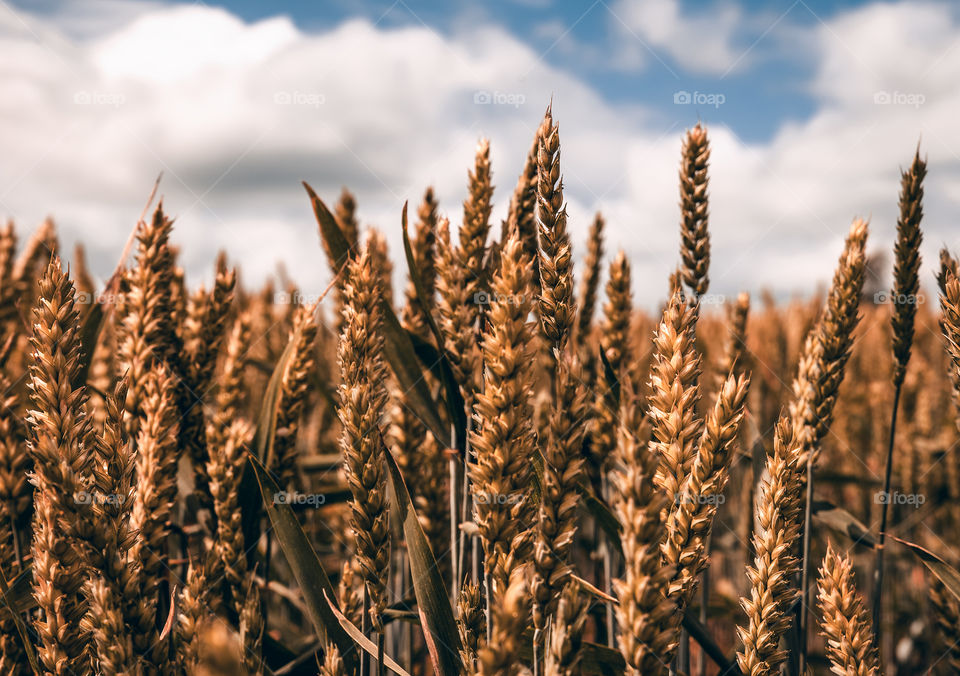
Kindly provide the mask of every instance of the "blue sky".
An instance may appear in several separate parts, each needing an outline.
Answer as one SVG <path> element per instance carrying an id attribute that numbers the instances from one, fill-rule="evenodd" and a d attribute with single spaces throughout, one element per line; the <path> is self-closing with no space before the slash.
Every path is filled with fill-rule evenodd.
<path id="1" fill-rule="evenodd" d="M 940 244 L 960 245 L 953 234 L 960 201 L 960 145 L 954 129 L 960 98 L 960 10 L 945 0 L 887 2 L 618 0 L 576 3 L 530 0 L 486 2 L 164 2 L 157 0 L 20 0 L 0 7 L 0 148 L 0 215 L 28 228 L 47 215 L 54 216 L 65 242 L 86 240 L 96 269 L 106 276 L 158 172 L 188 270 L 195 279 L 209 279 L 210 260 L 221 247 L 242 264 L 251 283 L 273 273 L 279 260 L 307 288 L 324 288 L 327 280 L 300 181 L 307 180 L 330 202 L 345 185 L 357 195 L 362 223 L 383 230 L 393 251 L 399 251 L 398 215 L 404 201 L 416 202 L 427 185 L 433 185 L 455 229 L 476 142 L 490 138 L 495 182 L 494 220 L 501 218 L 542 111 L 552 96 L 564 151 L 562 164 L 576 257 L 594 211 L 603 210 L 609 224 L 608 254 L 622 248 L 633 261 L 636 298 L 652 308 L 659 302 L 678 255 L 676 170 L 684 131 L 702 120 L 711 135 L 712 288 L 724 296 L 770 288 L 779 297 L 810 293 L 829 276 L 851 218 L 871 218 L 871 249 L 889 249 L 894 229 L 899 173 L 920 140 L 929 161 L 925 257 L 934 261 Z"/>

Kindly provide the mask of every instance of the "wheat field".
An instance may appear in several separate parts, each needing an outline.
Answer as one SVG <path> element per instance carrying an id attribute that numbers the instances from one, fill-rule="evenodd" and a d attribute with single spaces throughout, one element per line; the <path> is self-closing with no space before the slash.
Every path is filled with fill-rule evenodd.
<path id="1" fill-rule="evenodd" d="M 79 248 L 68 257 L 49 221 L 20 244 L 12 224 L 0 230 L 0 674 L 960 674 L 960 278 L 952 255 L 921 265 L 924 160 L 919 150 L 902 173 L 896 241 L 868 243 L 872 251 L 892 250 L 893 286 L 878 281 L 867 253 L 869 223 L 854 218 L 828 288 L 778 305 L 771 297 L 711 296 L 707 129 L 700 124 L 686 132 L 681 148 L 678 262 L 656 314 L 633 307 L 630 261 L 618 247 L 618 226 L 597 214 L 585 242 L 570 242 L 562 183 L 560 130 L 548 108 L 500 225 L 490 222 L 494 196 L 487 141 L 479 142 L 461 211 L 438 204 L 431 188 L 393 226 L 403 228 L 404 251 L 387 252 L 386 237 L 360 225 L 359 207 L 346 189 L 331 209 L 304 183 L 333 280 L 322 293 L 307 294 L 290 279 L 245 289 L 224 253 L 216 261 L 212 288 L 186 281 L 170 238 L 174 221 L 152 195 L 112 278 L 98 288 Z M 394 267 L 407 279 L 402 295 L 391 290 Z"/>

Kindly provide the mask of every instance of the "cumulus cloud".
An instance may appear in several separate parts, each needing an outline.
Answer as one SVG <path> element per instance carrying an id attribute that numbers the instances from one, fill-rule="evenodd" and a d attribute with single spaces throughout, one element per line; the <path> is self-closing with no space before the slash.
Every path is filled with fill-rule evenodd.
<path id="1" fill-rule="evenodd" d="M 572 232 L 578 252 L 593 211 L 602 207 L 610 222 L 608 252 L 623 247 L 634 262 L 637 300 L 652 307 L 666 292 L 666 276 L 678 260 L 676 169 L 683 128 L 696 122 L 697 109 L 678 105 L 675 119 L 665 120 L 643 106 L 607 102 L 587 83 L 546 63 L 536 51 L 495 25 L 483 22 L 442 35 L 423 26 L 389 29 L 356 19 L 321 33 L 306 33 L 283 17 L 248 24 L 221 8 L 143 4 L 120 20 L 91 21 L 83 30 L 68 30 L 69 16 L 0 13 L 0 48 L 7 57 L 0 87 L 0 212 L 27 226 L 52 213 L 66 241 L 85 240 L 101 276 L 109 272 L 158 172 L 165 172 L 161 190 L 168 210 L 177 216 L 176 236 L 192 279 L 209 279 L 214 252 L 222 247 L 242 265 L 247 282 L 258 283 L 281 260 L 307 291 L 323 289 L 329 279 L 301 179 L 332 202 L 344 184 L 357 194 L 362 222 L 383 228 L 395 254 L 400 253 L 399 216 L 403 201 L 416 202 L 427 185 L 435 185 L 443 208 L 457 224 L 476 140 L 487 135 L 492 143 L 498 224 L 545 104 L 553 97 L 564 150 L 562 159 Z M 872 5 L 808 29 L 803 40 L 819 58 L 809 87 L 819 106 L 807 121 L 786 123 L 767 143 L 745 143 L 731 128 L 706 118 L 713 141 L 712 183 L 713 291 L 724 294 L 770 287 L 783 294 L 826 280 L 852 216 L 872 216 L 874 247 L 892 244 L 899 167 L 907 163 L 919 137 L 931 160 L 927 215 L 928 261 L 941 241 L 952 242 L 951 224 L 960 192 L 960 162 L 952 132 L 960 95 L 952 85 L 960 68 L 960 23 L 943 4 Z M 689 20 L 675 8 L 649 22 L 652 40 L 690 39 Z M 718 61 L 733 53 L 727 39 L 701 46 Z"/>

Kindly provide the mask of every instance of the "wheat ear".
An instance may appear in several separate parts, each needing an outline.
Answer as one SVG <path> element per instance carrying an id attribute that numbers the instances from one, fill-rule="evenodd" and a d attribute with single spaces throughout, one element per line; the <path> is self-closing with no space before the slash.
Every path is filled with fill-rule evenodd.
<path id="1" fill-rule="evenodd" d="M 86 412 L 87 397 L 83 387 L 75 388 L 73 384 L 80 365 L 81 345 L 73 284 L 62 269 L 59 258 L 53 258 L 39 283 L 39 300 L 33 312 L 32 358 L 29 369 L 29 388 L 32 409 L 27 413 L 30 436 L 29 449 L 34 465 L 33 477 L 35 510 L 33 544 L 34 597 L 39 607 L 39 614 L 34 624 L 40 639 L 39 659 L 47 673 L 58 675 L 85 671 L 89 657 L 86 633 L 80 625 L 88 605 L 82 593 L 88 572 L 84 543 L 90 542 L 96 527 L 89 502 L 95 458 L 96 442 Z"/>
<path id="2" fill-rule="evenodd" d="M 379 279 L 372 267 L 369 251 L 363 251 L 348 264 L 348 278 L 345 285 L 344 328 L 340 338 L 338 357 L 341 373 L 338 410 L 342 426 L 341 445 L 348 482 L 351 492 L 351 525 L 356 538 L 358 559 L 370 598 L 370 615 L 375 631 L 382 632 L 382 617 L 386 604 L 386 586 L 390 538 L 386 500 L 386 481 L 380 425 L 380 420 L 386 401 L 386 369 L 382 358 L 383 338 L 380 332 L 380 298 Z"/>
<path id="3" fill-rule="evenodd" d="M 829 544 L 820 572 L 818 588 L 818 600 L 822 616 L 820 621 L 821 631 L 827 641 L 826 647 L 832 670 L 835 674 L 857 676 L 876 676 L 880 674 L 879 660 L 868 614 L 856 589 L 851 563 L 847 557 L 837 553 Z"/>
<path id="4" fill-rule="evenodd" d="M 597 366 L 597 392 L 593 404 L 588 471 L 595 489 L 599 494 L 602 477 L 610 467 L 613 453 L 617 445 L 617 424 L 618 404 L 615 395 L 619 388 L 619 381 L 624 373 L 624 365 L 630 361 L 630 323 L 632 311 L 631 278 L 629 261 L 621 250 L 610 266 L 609 277 L 606 287 L 607 302 L 603 306 L 604 316 L 600 332 L 600 345 L 610 369 L 601 364 Z"/>
<path id="5" fill-rule="evenodd" d="M 621 398 L 621 420 L 618 430 L 615 467 L 611 474 L 614 490 L 613 504 L 622 527 L 621 544 L 624 557 L 624 576 L 612 582 L 618 601 L 617 611 L 619 647 L 626 663 L 626 673 L 632 676 L 649 675 L 656 676 L 667 672 L 668 664 L 663 657 L 676 646 L 676 635 L 668 629 L 672 626 L 671 616 L 676 612 L 676 605 L 667 598 L 668 587 L 675 570 L 662 564 L 660 548 L 665 536 L 662 515 L 668 506 L 667 496 L 653 484 L 660 457 L 656 449 L 647 442 L 642 408 L 631 391 L 624 389 Z"/>
<path id="6" fill-rule="evenodd" d="M 530 344 L 531 333 L 526 321 L 532 304 L 528 296 L 530 273 L 520 240 L 514 232 L 504 246 L 501 265 L 492 282 L 492 301 L 488 311 L 487 332 L 483 335 L 484 387 L 478 395 L 475 410 L 475 430 L 471 432 L 471 446 L 475 452 L 475 461 L 470 469 L 475 517 L 484 551 L 486 573 L 494 582 L 493 599 L 501 596 L 512 573 L 528 556 L 534 515 L 529 498 L 534 444 L 532 424 Z"/>
<path id="7" fill-rule="evenodd" d="M 708 228 L 708 165 L 710 152 L 706 129 L 698 123 L 695 127 L 687 132 L 683 146 L 680 176 L 681 211 L 681 257 L 683 262 L 682 277 L 684 283 L 696 297 L 706 294 L 709 284 L 708 271 L 710 255 L 710 246 Z"/>

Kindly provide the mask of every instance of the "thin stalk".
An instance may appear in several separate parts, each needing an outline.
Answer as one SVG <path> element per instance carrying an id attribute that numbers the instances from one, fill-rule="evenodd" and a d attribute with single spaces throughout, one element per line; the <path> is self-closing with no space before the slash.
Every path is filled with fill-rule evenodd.
<path id="1" fill-rule="evenodd" d="M 361 625 L 360 629 L 363 636 L 366 637 L 368 629 L 369 599 L 368 591 L 365 583 L 363 586 L 363 610 L 361 618 Z M 359 656 L 360 660 L 360 676 L 367 676 L 367 661 L 365 651 L 360 651 Z"/>
<path id="2" fill-rule="evenodd" d="M 878 540 L 874 579 L 872 613 L 874 634 L 878 651 L 881 645 L 881 618 L 883 569 L 883 558 L 889 506 L 892 475 L 892 465 L 898 408 L 901 391 L 900 383 L 895 387 L 886 460 L 885 475 L 881 505 L 881 522 Z"/>
<path id="3" fill-rule="evenodd" d="M 451 593 L 452 603 L 456 606 L 459 595 L 458 544 L 457 483 L 457 472 L 456 459 L 451 457 L 448 463 L 449 469 L 449 494 L 451 571 L 452 575 L 451 586 Z M 455 426 L 451 423 L 451 437 L 450 448 L 456 448 L 456 435 Z"/>
<path id="4" fill-rule="evenodd" d="M 707 626 L 707 620 L 710 589 L 710 570 L 709 566 L 703 571 L 702 575 L 700 591 L 701 601 L 699 612 L 699 620 L 703 626 Z M 699 653 L 699 662 L 698 671 L 701 676 L 707 676 L 707 659 L 705 653 L 701 646 Z M 709 560 L 712 538 L 712 533 L 707 536 L 705 544 L 705 556 Z"/>
<path id="5" fill-rule="evenodd" d="M 689 651 L 689 635 L 686 629 L 681 629 L 678 645 L 676 660 L 677 668 L 677 672 L 681 674 L 688 674 L 690 658 Z"/>
<path id="6" fill-rule="evenodd" d="M 377 637 L 377 676 L 384 676 L 384 662 L 385 632 L 379 631 Z"/>
<path id="7" fill-rule="evenodd" d="M 471 424 L 468 417 L 467 428 L 467 442 L 463 459 L 464 466 L 462 488 L 460 522 L 465 524 L 468 520 L 470 497 L 470 489 L 469 472 L 467 468 L 467 462 L 469 458 L 470 447 L 469 442 L 469 436 L 471 429 Z M 458 575 L 458 586 L 465 576 L 466 564 L 466 532 L 460 528 L 459 535 L 459 543 L 457 567 Z M 459 599 L 459 587 L 457 599 Z"/>
<path id="8" fill-rule="evenodd" d="M 600 531 L 600 550 L 602 558 L 603 572 L 603 590 L 608 595 L 612 595 L 612 567 L 611 548 L 605 531 Z M 614 626 L 615 620 L 613 605 L 608 603 L 605 607 L 607 642 L 608 648 L 615 648 Z M 607 475 L 601 475 L 601 491 L 605 500 L 609 501 L 610 493 Z"/>
<path id="9" fill-rule="evenodd" d="M 539 663 L 540 657 L 540 643 L 542 635 L 542 629 L 538 628 L 535 628 L 533 638 L 533 676 L 540 676 L 540 667 Z"/>
<path id="10" fill-rule="evenodd" d="M 484 570 L 484 586 L 486 597 L 485 615 L 486 625 L 486 639 L 489 643 L 492 633 L 492 618 L 491 614 L 492 600 L 491 577 L 488 571 Z"/>
<path id="11" fill-rule="evenodd" d="M 806 487 L 802 550 L 801 573 L 801 602 L 797 608 L 799 635 L 798 673 L 804 674 L 806 669 L 806 657 L 808 641 L 808 622 L 809 616 L 807 611 L 809 599 L 809 582 L 812 534 L 811 534 L 814 475 L 814 454 L 812 451 L 808 457 L 806 472 Z"/>

